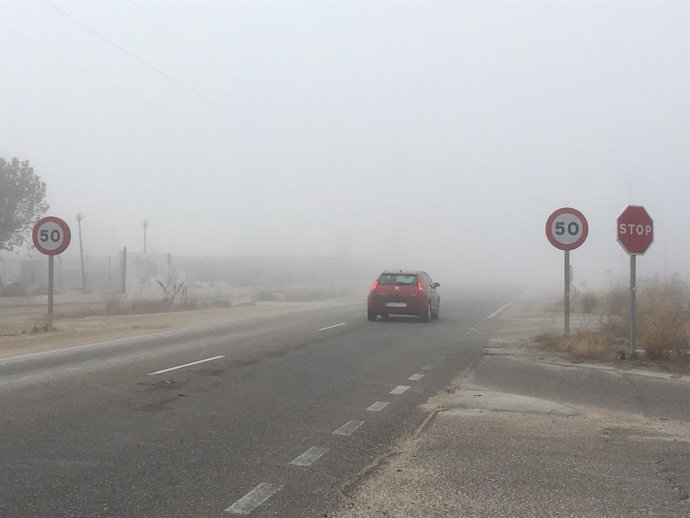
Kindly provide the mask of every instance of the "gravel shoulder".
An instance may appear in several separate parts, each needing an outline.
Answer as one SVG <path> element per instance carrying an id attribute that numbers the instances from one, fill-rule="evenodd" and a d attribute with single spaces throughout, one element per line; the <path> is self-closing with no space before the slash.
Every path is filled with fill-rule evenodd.
<path id="1" fill-rule="evenodd" d="M 105 315 L 105 306 L 95 306 L 91 304 L 68 304 L 56 306 L 54 323 L 56 330 L 51 333 L 40 331 L 35 322 L 45 322 L 45 308 L 30 306 L 3 308 L 0 313 L 0 357 L 8 357 L 125 338 L 137 337 L 161 331 L 171 330 L 226 323 L 304 310 L 316 307 L 324 303 L 306 303 L 267 302 L 254 305 L 158 313 L 115 315 Z"/>

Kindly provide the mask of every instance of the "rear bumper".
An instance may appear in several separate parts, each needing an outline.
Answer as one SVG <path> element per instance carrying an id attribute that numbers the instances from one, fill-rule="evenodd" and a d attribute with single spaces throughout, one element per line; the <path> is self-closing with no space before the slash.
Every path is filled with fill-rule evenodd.
<path id="1" fill-rule="evenodd" d="M 419 315 L 425 313 L 429 304 L 428 298 L 423 296 L 406 298 L 405 299 L 374 295 L 369 297 L 367 306 L 369 312 L 381 314 L 382 313 L 404 315 Z M 402 303 L 406 303 L 406 307 L 387 306 L 387 303 Z"/>

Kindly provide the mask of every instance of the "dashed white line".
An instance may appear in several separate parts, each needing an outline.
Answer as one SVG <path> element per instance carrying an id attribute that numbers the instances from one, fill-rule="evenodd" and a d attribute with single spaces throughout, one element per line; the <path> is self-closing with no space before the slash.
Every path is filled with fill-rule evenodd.
<path id="1" fill-rule="evenodd" d="M 335 431 L 332 433 L 335 435 L 339 435 L 348 436 L 352 434 L 356 430 L 366 422 L 364 421 L 355 421 L 351 420 L 346 423 Z"/>
<path id="2" fill-rule="evenodd" d="M 149 373 L 149 375 L 155 375 L 164 373 L 180 369 L 191 366 L 197 365 L 203 363 L 212 361 L 223 358 L 225 356 L 218 356 L 209 358 L 190 363 L 173 367 L 155 372 Z"/>
<path id="3" fill-rule="evenodd" d="M 311 447 L 306 451 L 289 463 L 292 465 L 299 466 L 309 466 L 329 451 L 329 448 L 323 447 Z"/>
<path id="4" fill-rule="evenodd" d="M 485 320 L 490 320 L 494 318 L 499 314 L 506 309 L 511 306 L 511 302 L 501 307 L 485 318 Z"/>
<path id="5" fill-rule="evenodd" d="M 342 322 L 342 323 L 337 324 L 319 329 L 318 332 L 323 331 L 335 328 L 346 325 L 346 322 Z"/>
<path id="6" fill-rule="evenodd" d="M 385 402 L 377 401 L 371 405 L 367 408 L 368 411 L 372 411 L 377 412 L 382 410 L 387 406 L 389 405 L 389 402 Z"/>
<path id="7" fill-rule="evenodd" d="M 399 385 L 390 392 L 390 394 L 400 395 L 407 391 L 410 387 L 411 386 Z"/>
<path id="8" fill-rule="evenodd" d="M 417 373 L 415 373 L 408 378 L 408 380 L 413 381 L 418 381 L 424 378 L 425 374 Z"/>
<path id="9" fill-rule="evenodd" d="M 261 483 L 231 506 L 224 511 L 224 512 L 239 515 L 248 515 L 255 509 L 266 501 L 277 492 L 283 488 L 284 486 L 267 483 Z"/>
<path id="10" fill-rule="evenodd" d="M 431 364 L 428 364 L 424 366 L 423 365 L 422 370 L 432 370 L 433 368 Z"/>

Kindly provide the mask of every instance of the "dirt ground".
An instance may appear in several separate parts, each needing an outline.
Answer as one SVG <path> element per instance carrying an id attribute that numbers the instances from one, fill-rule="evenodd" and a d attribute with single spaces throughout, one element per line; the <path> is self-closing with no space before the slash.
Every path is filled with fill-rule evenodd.
<path id="1" fill-rule="evenodd" d="M 115 315 L 106 315 L 105 303 L 85 304 L 63 304 L 55 306 L 54 323 L 55 331 L 50 333 L 43 330 L 46 320 L 46 308 L 35 306 L 5 307 L 0 309 L 0 357 L 7 357 L 124 338 L 139 336 L 160 331 L 224 323 L 299 310 L 308 307 L 309 303 L 262 302 L 252 305 L 182 311 L 170 311 L 159 313 Z"/>

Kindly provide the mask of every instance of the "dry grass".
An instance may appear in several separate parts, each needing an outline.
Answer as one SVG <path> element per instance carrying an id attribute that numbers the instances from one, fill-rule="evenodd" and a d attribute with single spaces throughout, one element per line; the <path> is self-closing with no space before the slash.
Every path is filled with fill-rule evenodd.
<path id="1" fill-rule="evenodd" d="M 93 314 L 98 315 L 104 315 L 108 316 L 123 315 L 150 314 L 171 312 L 190 311 L 218 308 L 227 308 L 235 306 L 230 299 L 198 299 L 186 298 L 182 301 L 173 303 L 169 300 L 133 300 L 113 299 L 108 301 L 105 306 L 105 310 Z"/>
<path id="2" fill-rule="evenodd" d="M 567 337 L 550 333 L 543 333 L 534 339 L 540 349 L 558 353 L 563 353 L 578 361 L 593 361 L 606 362 L 615 360 L 621 357 L 625 350 L 625 341 L 604 331 L 580 331 Z"/>
<path id="3" fill-rule="evenodd" d="M 256 293 L 256 300 L 263 301 L 307 302 L 319 301 L 344 296 L 348 294 L 348 290 L 344 287 L 338 287 L 334 286 L 326 287 L 292 286 L 285 289 L 277 290 L 264 289 L 260 290 Z"/>
<path id="4" fill-rule="evenodd" d="M 651 360 L 690 361 L 690 288 L 677 279 L 662 281 L 657 279 L 645 286 L 641 296 L 638 313 L 639 341 L 640 347 L 645 350 L 645 358 Z"/>
<path id="5" fill-rule="evenodd" d="M 677 278 L 665 279 L 644 279 L 638 283 L 637 300 L 637 336 L 639 349 L 644 351 L 644 360 L 655 362 L 690 366 L 690 286 Z M 539 348 L 556 352 L 566 353 L 572 358 L 578 360 L 611 361 L 625 357 L 629 347 L 629 291 L 627 287 L 618 287 L 601 294 L 586 293 L 575 299 L 574 307 L 579 307 L 583 313 L 599 313 L 601 317 L 599 324 L 591 330 L 578 332 L 568 337 L 545 333 L 534 338 Z"/>
<path id="6" fill-rule="evenodd" d="M 533 339 L 539 349 L 555 352 L 561 351 L 561 343 L 562 337 L 554 333 L 549 332 L 545 332 L 538 335 Z"/>
<path id="7" fill-rule="evenodd" d="M 604 332 L 596 331 L 582 331 L 562 339 L 562 348 L 572 356 L 575 360 L 592 360 L 602 362 L 607 362 L 615 360 L 625 354 L 625 344 L 623 340 L 618 337 Z"/>
<path id="8" fill-rule="evenodd" d="M 579 301 L 581 308 L 582 313 L 587 314 L 592 314 L 599 304 L 599 297 L 596 293 L 588 292 L 583 294 L 579 297 Z"/>

